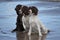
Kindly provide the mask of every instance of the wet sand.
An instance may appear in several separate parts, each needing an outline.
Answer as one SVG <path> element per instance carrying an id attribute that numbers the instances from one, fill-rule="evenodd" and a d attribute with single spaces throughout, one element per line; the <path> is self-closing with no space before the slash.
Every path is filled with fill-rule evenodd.
<path id="1" fill-rule="evenodd" d="M 46 40 L 46 35 L 44 35 L 41 37 L 39 37 L 38 33 L 32 33 L 29 37 L 26 31 L 26 33 L 22 32 L 16 32 L 16 34 L 17 40 Z"/>

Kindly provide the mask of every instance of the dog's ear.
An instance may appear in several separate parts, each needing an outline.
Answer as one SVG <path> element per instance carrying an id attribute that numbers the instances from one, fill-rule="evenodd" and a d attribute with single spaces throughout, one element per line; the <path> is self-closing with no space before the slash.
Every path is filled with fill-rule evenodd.
<path id="1" fill-rule="evenodd" d="M 16 6 L 15 11 L 19 11 L 19 7 L 17 7 Z"/>
<path id="2" fill-rule="evenodd" d="M 32 14 L 37 15 L 38 14 L 38 10 L 37 7 L 33 6 L 30 6 L 32 7 L 28 7 L 32 10 Z"/>
<path id="3" fill-rule="evenodd" d="M 19 10 L 22 6 L 23 5 L 18 4 L 15 9 L 16 11 L 20 11 Z"/>
<path id="4" fill-rule="evenodd" d="M 19 14 L 19 10 L 20 10 L 22 5 L 18 4 L 15 9 L 15 10 L 17 14 L 18 16 Z"/>
<path id="5" fill-rule="evenodd" d="M 28 10 L 29 8 L 27 6 L 23 6 L 22 11 L 23 14 L 28 15 L 29 15 Z"/>
<path id="6" fill-rule="evenodd" d="M 17 14 L 18 15 L 19 15 L 17 7 L 16 6 L 15 10 Z"/>

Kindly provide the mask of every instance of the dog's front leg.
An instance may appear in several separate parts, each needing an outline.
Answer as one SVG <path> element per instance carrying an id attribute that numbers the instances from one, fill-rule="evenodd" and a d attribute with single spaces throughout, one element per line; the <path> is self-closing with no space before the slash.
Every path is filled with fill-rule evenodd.
<path id="1" fill-rule="evenodd" d="M 42 36 L 40 25 L 37 23 L 38 30 L 39 34 L 39 36 Z"/>
<path id="2" fill-rule="evenodd" d="M 26 27 L 23 21 L 23 26 L 25 30 L 26 28 Z"/>
<path id="3" fill-rule="evenodd" d="M 38 27 L 39 35 L 40 36 L 42 36 L 40 27 Z"/>
<path id="4" fill-rule="evenodd" d="M 29 30 L 28 34 L 30 37 L 31 33 L 31 29 L 32 31 L 31 24 Z"/>
<path id="5" fill-rule="evenodd" d="M 25 20 L 24 16 L 23 15 L 22 20 L 24 29 L 26 29 L 26 25 L 24 24 Z"/>

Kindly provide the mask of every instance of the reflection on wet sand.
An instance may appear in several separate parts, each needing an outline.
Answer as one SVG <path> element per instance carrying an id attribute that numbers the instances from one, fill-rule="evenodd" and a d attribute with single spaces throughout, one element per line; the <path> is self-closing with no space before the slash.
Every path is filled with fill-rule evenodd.
<path id="1" fill-rule="evenodd" d="M 46 39 L 46 35 L 43 35 L 42 37 L 38 37 L 40 36 L 36 33 L 32 33 L 32 35 L 30 36 L 27 35 L 27 33 L 21 32 L 16 32 L 16 34 L 17 40 L 45 40 Z"/>

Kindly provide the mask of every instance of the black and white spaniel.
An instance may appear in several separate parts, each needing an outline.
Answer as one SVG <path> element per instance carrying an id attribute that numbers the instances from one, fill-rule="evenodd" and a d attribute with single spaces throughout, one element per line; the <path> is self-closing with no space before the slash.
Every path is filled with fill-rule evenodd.
<path id="1" fill-rule="evenodd" d="M 39 34 L 39 36 L 42 36 L 42 32 L 43 34 L 47 34 L 49 31 L 38 18 L 37 16 L 38 14 L 38 10 L 35 6 L 31 6 L 30 8 L 29 6 L 29 12 L 31 16 L 30 16 L 29 20 L 30 28 L 28 34 L 28 35 L 32 35 L 31 34 L 32 27 L 37 27 Z"/>

